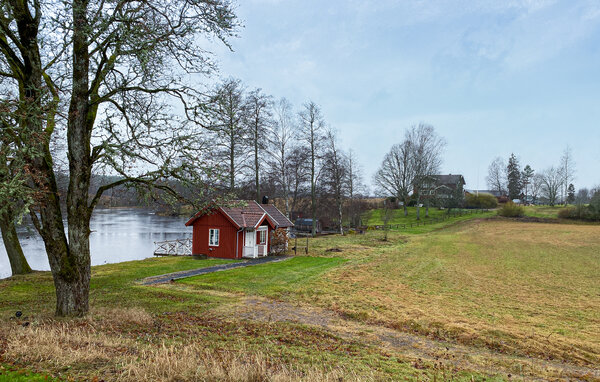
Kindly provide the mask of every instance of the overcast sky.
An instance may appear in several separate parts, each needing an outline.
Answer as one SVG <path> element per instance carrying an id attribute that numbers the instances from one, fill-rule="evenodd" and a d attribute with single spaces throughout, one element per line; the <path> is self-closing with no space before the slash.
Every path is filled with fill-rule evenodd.
<path id="1" fill-rule="evenodd" d="M 357 152 L 368 183 L 391 145 L 401 141 L 406 127 L 421 122 L 432 124 L 448 143 L 444 154 L 443 173 L 464 174 L 468 188 L 486 188 L 485 178 L 489 163 L 497 156 L 507 157 L 514 151 L 523 165 L 530 164 L 536 171 L 557 164 L 567 143 L 572 147 L 576 162 L 576 188 L 600 184 L 600 1 L 569 1 L 434 1 L 328 1 L 244 0 L 238 2 L 237 13 L 244 25 L 239 38 L 232 40 L 233 52 L 215 47 L 223 76 L 237 76 L 250 87 L 259 87 L 276 97 L 286 96 L 297 109 L 308 99 L 320 104 L 327 122 L 338 129 L 343 146 Z"/>

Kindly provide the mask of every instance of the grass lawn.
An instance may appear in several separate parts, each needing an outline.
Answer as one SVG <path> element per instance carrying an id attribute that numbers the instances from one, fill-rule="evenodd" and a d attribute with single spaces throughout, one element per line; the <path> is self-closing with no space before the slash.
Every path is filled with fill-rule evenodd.
<path id="1" fill-rule="evenodd" d="M 66 320 L 52 318 L 54 295 L 50 273 L 41 272 L 0 281 L 0 362 L 30 367 L 32 371 L 50 373 L 53 377 L 107 380 L 222 380 L 239 381 L 268 380 L 499 380 L 519 378 L 563 378 L 596 379 L 587 372 L 600 364 L 600 225 L 543 224 L 501 219 L 474 219 L 464 216 L 409 230 L 392 230 L 385 242 L 382 230 L 344 236 L 333 235 L 309 239 L 310 255 L 277 262 L 202 275 L 159 286 L 145 287 L 134 282 L 147 276 L 219 264 L 228 260 L 196 260 L 188 258 L 159 258 L 93 267 L 91 298 L 92 313 L 86 318 Z M 260 304 L 272 310 L 262 321 L 243 314 L 257 310 Z M 418 351 L 433 355 L 430 361 L 410 353 L 411 345 L 405 344 L 418 339 Z M 299 318 L 294 322 L 270 318 L 287 309 Z M 24 312 L 22 319 L 13 319 L 16 309 Z M 430 349 L 432 343 L 445 350 Z"/>
<path id="2" fill-rule="evenodd" d="M 318 279 L 326 272 L 332 268 L 342 264 L 347 260 L 337 257 L 331 258 L 304 256 L 306 257 L 296 257 L 285 261 L 265 265 L 234 269 L 226 272 L 219 272 L 183 279 L 177 282 L 186 285 L 191 285 L 198 289 L 211 289 L 238 292 L 251 295 L 260 295 L 275 298 L 280 298 L 299 289 L 301 285 L 309 283 L 314 280 Z"/>
<path id="3" fill-rule="evenodd" d="M 429 217 L 425 217 L 425 209 L 423 206 L 420 212 L 421 220 L 416 220 L 416 207 L 407 207 L 408 215 L 405 217 L 403 209 L 392 210 L 392 215 L 388 223 L 392 230 L 398 230 L 406 233 L 417 234 L 429 232 L 450 225 L 454 224 L 459 221 L 470 220 L 476 217 L 488 217 L 496 215 L 495 211 L 486 212 L 478 210 L 461 209 L 443 210 L 436 208 L 430 208 L 429 213 Z M 384 224 L 384 209 L 373 209 L 365 213 L 362 217 L 363 224 L 367 226 L 380 226 Z M 448 219 L 440 222 L 436 219 Z M 395 225 L 401 225 L 397 228 Z"/>
<path id="4" fill-rule="evenodd" d="M 33 373 L 26 370 L 16 370 L 12 367 L 0 364 L 0 382 L 49 382 L 58 381 L 58 380 L 47 375 Z"/>
<path id="5" fill-rule="evenodd" d="M 426 235 L 407 237 L 392 237 L 391 243 L 371 247 L 357 246 L 349 237 L 326 243 L 351 252 L 358 251 L 357 260 L 346 264 L 309 286 L 314 292 L 313 303 L 334 308 L 365 321 L 380 322 L 392 327 L 440 338 L 492 348 L 512 353 L 554 358 L 576 363 L 600 365 L 600 226 L 564 225 L 493 220 L 466 223 Z"/>
<path id="6" fill-rule="evenodd" d="M 526 206 L 522 208 L 524 208 L 525 216 L 528 216 L 542 218 L 558 218 L 558 212 L 562 209 L 566 207 L 562 206 L 553 206 L 555 207 L 547 206 Z"/>

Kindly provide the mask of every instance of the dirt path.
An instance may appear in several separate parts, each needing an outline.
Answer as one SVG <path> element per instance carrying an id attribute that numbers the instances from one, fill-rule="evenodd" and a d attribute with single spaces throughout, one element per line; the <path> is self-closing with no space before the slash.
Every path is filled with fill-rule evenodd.
<path id="1" fill-rule="evenodd" d="M 275 301 L 256 297 L 248 297 L 233 308 L 240 317 L 251 320 L 270 322 L 290 322 L 320 327 L 340 337 L 382 347 L 388 350 L 400 353 L 403 358 L 408 358 L 417 366 L 423 362 L 431 362 L 462 370 L 471 370 L 491 374 L 499 374 L 505 377 L 529 380 L 565 380 L 600 381 L 600 370 L 563 363 L 535 358 L 506 355 L 483 348 L 478 348 L 432 340 L 425 337 L 398 331 L 380 326 L 364 324 L 344 318 L 335 312 L 309 306 L 299 306 L 284 302 Z"/>

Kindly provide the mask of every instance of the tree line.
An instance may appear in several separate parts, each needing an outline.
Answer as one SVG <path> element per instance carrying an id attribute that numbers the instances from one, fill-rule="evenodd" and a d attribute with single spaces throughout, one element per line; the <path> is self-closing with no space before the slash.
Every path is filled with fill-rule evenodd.
<path id="1" fill-rule="evenodd" d="M 588 202 L 595 191 L 582 188 L 576 192 L 573 182 L 575 178 L 576 166 L 571 149 L 568 145 L 563 152 L 558 165 L 552 165 L 537 172 L 528 164 L 521 169 L 520 161 L 514 153 L 510 155 L 507 163 L 500 157 L 495 158 L 488 167 L 488 173 L 486 180 L 490 189 L 506 197 L 510 200 L 519 199 L 525 202 L 534 204 L 542 202 L 551 205 L 573 203 L 577 201 L 583 203 Z"/>
<path id="2" fill-rule="evenodd" d="M 260 89 L 248 89 L 240 79 L 228 78 L 218 83 L 210 90 L 201 124 L 205 128 L 203 140 L 213 143 L 205 150 L 215 167 L 220 166 L 225 176 L 214 186 L 236 198 L 254 199 L 260 203 L 264 194 L 281 199 L 285 215 L 292 219 L 300 214 L 312 217 L 312 233 L 315 234 L 317 218 L 332 217 L 338 230 L 343 233 L 342 227 L 346 212 L 355 218 L 355 209 L 351 208 L 358 197 L 365 192 L 361 169 L 354 153 L 340 148 L 336 130 L 326 123 L 321 107 L 313 101 L 306 101 L 297 111 L 286 98 L 277 99 Z M 333 210 L 326 205 L 336 206 Z M 309 205 L 303 202 L 308 199 Z"/>

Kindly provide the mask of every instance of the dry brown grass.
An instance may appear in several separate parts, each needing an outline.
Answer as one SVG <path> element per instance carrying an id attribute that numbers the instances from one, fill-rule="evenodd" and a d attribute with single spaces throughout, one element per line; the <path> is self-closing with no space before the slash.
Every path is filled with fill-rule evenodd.
<path id="1" fill-rule="evenodd" d="M 360 381 L 374 380 L 369 377 L 360 377 L 339 369 L 327 372 L 313 368 L 304 371 L 295 369 L 283 364 L 270 362 L 269 358 L 260 353 L 237 351 L 219 351 L 209 350 L 197 344 L 193 344 L 181 346 L 168 346 L 149 348 L 141 352 L 138 358 L 125 364 L 123 372 L 118 380 L 127 381 L 139 381 L 143 380 L 162 381 L 242 381 L 246 382 L 271 381 L 281 382 L 290 381 Z"/>
<path id="2" fill-rule="evenodd" d="M 426 335 L 432 338 L 448 339 L 466 344 L 484 346 L 505 352 L 567 361 L 579 365 L 600 366 L 600 233 L 600 226 L 544 224 L 507 221 L 478 221 L 425 235 L 412 237 L 409 243 L 384 246 L 361 252 L 365 261 L 349 263 L 306 287 L 311 302 L 337 311 L 350 318 Z M 343 241 L 326 243 L 346 249 Z"/>
<path id="3" fill-rule="evenodd" d="M 324 367 L 295 368 L 255 351 L 246 350 L 242 342 L 232 347 L 240 350 L 209 348 L 198 339 L 190 338 L 182 342 L 163 338 L 158 345 L 154 342 L 134 339 L 122 331 L 128 327 L 146 326 L 154 323 L 152 316 L 140 308 L 117 310 L 105 309 L 97 310 L 87 318 L 65 321 L 50 318 L 35 320 L 26 326 L 16 321 L 5 321 L 0 324 L 0 330 L 5 336 L 4 350 L 0 352 L 0 360 L 22 365 L 27 365 L 35 370 L 43 370 L 52 374 L 76 379 L 132 382 L 143 381 L 238 381 L 242 382 L 261 381 L 369 381 L 375 379 L 370 376 L 360 376 L 340 368 L 328 370 Z"/>

